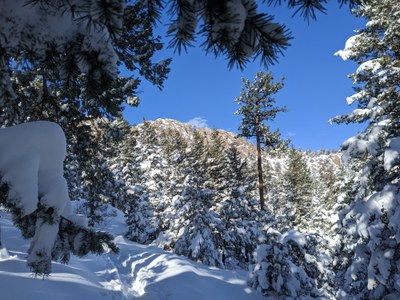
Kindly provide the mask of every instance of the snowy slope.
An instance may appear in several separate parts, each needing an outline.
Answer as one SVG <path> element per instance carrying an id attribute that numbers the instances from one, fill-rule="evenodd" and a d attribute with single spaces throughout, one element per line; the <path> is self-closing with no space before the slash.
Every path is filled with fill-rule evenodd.
<path id="1" fill-rule="evenodd" d="M 125 225 L 121 214 L 104 226 L 116 236 L 115 241 L 120 249 L 120 255 L 107 254 L 100 256 L 90 255 L 81 259 L 73 257 L 68 265 L 53 263 L 53 271 L 49 278 L 45 279 L 34 278 L 26 266 L 26 260 L 29 241 L 24 241 L 20 236 L 19 230 L 14 227 L 8 214 L 0 209 L 1 238 L 7 250 L 0 250 L 0 281 L 1 299 L 13 300 L 36 299 L 44 300 L 81 299 L 87 300 L 116 299 L 186 299 L 236 299 L 240 300 L 253 299 L 264 299 L 261 295 L 249 289 L 246 285 L 246 279 L 247 273 L 243 271 L 230 271 L 210 268 L 152 246 L 145 246 L 133 243 L 123 238 L 122 234 L 125 230 Z"/>

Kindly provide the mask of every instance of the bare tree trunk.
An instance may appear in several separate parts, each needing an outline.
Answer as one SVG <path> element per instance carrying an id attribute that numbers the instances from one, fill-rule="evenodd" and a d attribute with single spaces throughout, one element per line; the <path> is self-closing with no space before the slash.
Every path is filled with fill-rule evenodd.
<path id="1" fill-rule="evenodd" d="M 257 162 L 258 174 L 258 178 L 259 186 L 258 184 L 259 189 L 260 205 L 260 209 L 263 210 L 264 208 L 265 201 L 264 196 L 264 187 L 262 169 L 262 162 L 261 149 L 260 136 L 257 132 L 256 140 L 257 144 Z"/>

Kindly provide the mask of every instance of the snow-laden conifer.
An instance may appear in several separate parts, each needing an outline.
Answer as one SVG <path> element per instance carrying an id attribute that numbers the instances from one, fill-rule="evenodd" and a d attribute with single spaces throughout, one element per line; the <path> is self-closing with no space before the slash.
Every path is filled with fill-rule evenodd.
<path id="1" fill-rule="evenodd" d="M 288 167 L 284 176 L 284 185 L 285 187 L 287 200 L 291 203 L 294 209 L 293 218 L 293 223 L 294 228 L 303 230 L 308 227 L 307 222 L 312 223 L 312 206 L 313 186 L 313 182 L 310 171 L 307 165 L 305 158 L 303 157 L 303 153 L 293 148 L 288 151 Z"/>
<path id="2" fill-rule="evenodd" d="M 344 161 L 358 160 L 362 167 L 357 192 L 340 214 L 342 250 L 342 270 L 339 275 L 341 291 L 338 297 L 349 299 L 359 298 L 378 299 L 394 299 L 400 297 L 399 273 L 400 217 L 400 140 L 399 113 L 400 101 L 399 91 L 400 73 L 399 62 L 400 2 L 393 0 L 375 1 L 364 2 L 354 14 L 368 19 L 367 25 L 346 43 L 346 48 L 338 53 L 343 59 L 351 59 L 359 65 L 356 71 L 350 75 L 355 85 L 355 94 L 347 98 L 348 103 L 357 103 L 358 107 L 349 114 L 337 117 L 332 120 L 338 123 L 366 123 L 366 128 L 360 133 L 344 142 L 342 147 L 345 151 Z"/>
<path id="3" fill-rule="evenodd" d="M 254 254 L 254 259 L 255 263 L 252 267 L 248 280 L 249 285 L 260 291 L 265 295 L 275 298 L 291 298 L 308 299 L 312 298 L 321 299 L 333 299 L 332 295 L 332 291 L 327 281 L 328 277 L 330 271 L 324 268 L 323 260 L 320 256 L 318 245 L 319 241 L 317 236 L 309 234 L 304 234 L 294 230 L 291 230 L 283 234 L 270 228 L 266 230 L 261 244 L 259 244 Z"/>

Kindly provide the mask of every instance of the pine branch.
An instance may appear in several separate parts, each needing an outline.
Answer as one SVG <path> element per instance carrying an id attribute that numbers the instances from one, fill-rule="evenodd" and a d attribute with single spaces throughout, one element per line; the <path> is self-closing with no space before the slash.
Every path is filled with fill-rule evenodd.
<path id="1" fill-rule="evenodd" d="M 270 0 L 262 0 L 269 5 L 282 5 L 283 2 L 287 2 L 287 7 L 290 9 L 295 9 L 293 16 L 298 14 L 308 21 L 311 19 L 316 20 L 317 18 L 317 12 L 326 14 L 327 10 L 325 5 L 328 3 L 328 0 Z M 361 4 L 362 0 L 338 0 L 341 7 L 344 5 L 348 4 L 351 9 Z"/>

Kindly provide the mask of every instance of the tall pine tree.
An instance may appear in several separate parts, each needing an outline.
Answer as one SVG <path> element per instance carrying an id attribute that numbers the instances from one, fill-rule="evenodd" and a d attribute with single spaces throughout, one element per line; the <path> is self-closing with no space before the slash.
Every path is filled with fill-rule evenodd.
<path id="1" fill-rule="evenodd" d="M 395 0 L 373 0 L 364 2 L 354 14 L 368 20 L 365 28 L 357 31 L 357 35 L 350 38 L 346 44 L 346 49 L 337 53 L 344 59 L 351 59 L 359 65 L 356 71 L 350 75 L 355 85 L 355 94 L 347 98 L 348 103 L 356 102 L 359 106 L 352 113 L 334 118 L 336 123 L 366 123 L 366 129 L 343 143 L 344 161 L 359 161 L 362 166 L 357 194 L 353 196 L 348 206 L 341 211 L 340 217 L 342 249 L 342 270 L 338 273 L 342 290 L 340 296 L 361 299 L 395 299 L 400 297 L 399 271 L 400 255 L 400 116 L 400 46 L 399 42 L 400 36 L 400 2 Z"/>
<path id="2" fill-rule="evenodd" d="M 285 107 L 276 107 L 273 95 L 277 93 L 283 86 L 283 82 L 274 83 L 272 74 L 270 73 L 258 72 L 253 83 L 249 80 L 243 79 L 243 83 L 241 95 L 234 100 L 241 106 L 235 113 L 242 116 L 242 123 L 239 129 L 241 136 L 248 138 L 256 138 L 257 154 L 257 164 L 259 188 L 260 209 L 263 210 L 265 205 L 264 192 L 264 187 L 262 165 L 262 145 L 273 145 L 272 141 L 275 140 L 276 133 L 272 133 L 266 122 L 274 120 L 278 113 L 286 111 Z"/>

